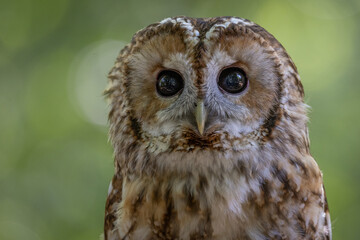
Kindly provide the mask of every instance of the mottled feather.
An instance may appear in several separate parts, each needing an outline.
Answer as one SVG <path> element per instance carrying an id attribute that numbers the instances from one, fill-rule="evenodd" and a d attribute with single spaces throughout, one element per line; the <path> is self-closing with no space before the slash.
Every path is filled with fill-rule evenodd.
<path id="1" fill-rule="evenodd" d="M 121 51 L 109 76 L 109 87 L 105 93 L 110 101 L 110 137 L 115 153 L 115 174 L 110 185 L 105 214 L 104 240 L 133 239 L 250 239 L 254 240 L 275 239 L 331 239 L 331 224 L 321 171 L 310 154 L 307 124 L 307 107 L 303 102 L 304 91 L 295 65 L 281 44 L 263 28 L 248 20 L 234 17 L 202 18 L 174 17 L 152 24 L 136 33 L 129 44 Z M 218 87 L 219 73 L 230 67 L 242 69 L 248 79 L 248 87 L 240 94 L 227 94 Z M 180 74 L 184 82 L 182 91 L 171 97 L 163 97 L 158 94 L 156 84 L 159 73 L 165 70 L 172 70 Z M 199 132 L 194 112 L 200 103 L 204 105 L 207 113 L 204 133 Z"/>

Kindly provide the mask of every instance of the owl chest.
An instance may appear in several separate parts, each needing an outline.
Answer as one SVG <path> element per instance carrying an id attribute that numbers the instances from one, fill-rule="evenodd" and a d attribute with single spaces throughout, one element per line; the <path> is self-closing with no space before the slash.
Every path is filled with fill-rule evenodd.
<path id="1" fill-rule="evenodd" d="M 136 180 L 130 183 L 124 185 L 123 199 L 118 207 L 118 213 L 116 225 L 120 236 L 124 237 L 128 235 L 130 239 L 240 239 L 247 239 L 246 229 L 252 229 L 255 225 L 255 217 L 249 209 L 248 200 L 249 194 L 255 192 L 243 178 L 239 177 L 236 182 L 231 181 L 219 182 L 213 182 L 198 178 L 191 181 L 188 179 L 173 179 L 168 182 L 161 182 L 149 180 L 145 181 Z"/>

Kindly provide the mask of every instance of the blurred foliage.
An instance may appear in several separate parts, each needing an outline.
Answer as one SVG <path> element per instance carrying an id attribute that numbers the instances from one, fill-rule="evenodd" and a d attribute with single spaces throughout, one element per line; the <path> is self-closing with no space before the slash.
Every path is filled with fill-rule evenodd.
<path id="1" fill-rule="evenodd" d="M 106 85 L 106 74 L 111 67 L 119 50 L 129 41 L 133 33 L 151 23 L 170 16 L 183 15 L 198 17 L 230 15 L 251 19 L 272 33 L 286 48 L 298 67 L 306 91 L 306 102 L 312 106 L 310 117 L 310 132 L 312 153 L 323 171 L 333 224 L 334 239 L 358 239 L 357 218 L 360 214 L 360 173 L 360 148 L 359 143 L 360 93 L 359 69 L 360 59 L 360 1 L 322 0 L 244 0 L 126 1 L 112 0 L 108 1 L 82 0 L 76 1 L 60 0 L 56 1 L 34 0 L 0 0 L 0 197 L 0 240 L 97 239 L 102 230 L 104 207 L 108 185 L 113 173 L 112 149 L 107 141 L 106 104 L 101 95 Z"/>

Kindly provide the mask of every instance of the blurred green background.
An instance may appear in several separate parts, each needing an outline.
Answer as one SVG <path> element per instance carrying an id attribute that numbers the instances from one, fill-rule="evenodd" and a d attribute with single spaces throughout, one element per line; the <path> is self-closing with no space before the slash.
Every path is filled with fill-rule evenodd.
<path id="1" fill-rule="evenodd" d="M 107 110 L 102 94 L 107 82 L 106 76 L 124 43 L 129 42 L 133 33 L 149 24 L 170 16 L 182 15 L 201 17 L 229 15 L 247 18 L 259 24 L 273 34 L 286 48 L 298 67 L 306 93 L 306 102 L 312 106 L 310 126 L 311 147 L 312 153 L 323 171 L 332 218 L 334 239 L 359 239 L 360 191 L 359 183 L 360 179 L 360 124 L 360 80 L 360 1 L 322 0 L 272 0 L 172 1 L 110 1 L 80 0 L 75 1 L 15 0 L 0 0 L 0 240 L 97 239 L 102 231 L 104 208 L 108 185 L 113 173 L 112 150 L 107 140 L 106 114 Z"/>

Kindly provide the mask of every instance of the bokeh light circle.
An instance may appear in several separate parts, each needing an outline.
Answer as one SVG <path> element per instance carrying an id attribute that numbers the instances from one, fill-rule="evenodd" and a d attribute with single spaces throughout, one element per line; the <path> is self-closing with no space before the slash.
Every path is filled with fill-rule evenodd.
<path id="1" fill-rule="evenodd" d="M 106 125 L 107 121 L 107 105 L 102 92 L 105 90 L 107 83 L 107 75 L 115 61 L 118 54 L 125 44 L 121 41 L 109 40 L 104 40 L 99 42 L 94 43 L 80 51 L 72 64 L 69 76 L 69 90 L 70 96 L 74 105 L 79 112 L 85 119 L 94 124 L 102 125 Z"/>

